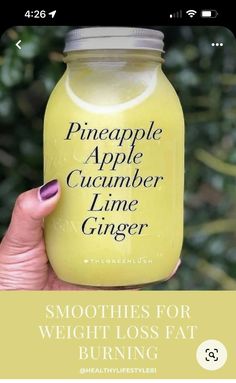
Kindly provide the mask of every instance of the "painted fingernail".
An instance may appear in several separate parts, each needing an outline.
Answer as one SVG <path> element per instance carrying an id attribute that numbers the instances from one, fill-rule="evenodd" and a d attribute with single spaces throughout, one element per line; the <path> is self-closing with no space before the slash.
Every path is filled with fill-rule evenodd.
<path id="1" fill-rule="evenodd" d="M 59 189 L 58 185 L 58 181 L 55 179 L 53 180 L 52 180 L 40 187 L 39 192 L 39 197 L 41 201 L 43 201 L 47 200 L 51 198 L 57 194 Z"/>

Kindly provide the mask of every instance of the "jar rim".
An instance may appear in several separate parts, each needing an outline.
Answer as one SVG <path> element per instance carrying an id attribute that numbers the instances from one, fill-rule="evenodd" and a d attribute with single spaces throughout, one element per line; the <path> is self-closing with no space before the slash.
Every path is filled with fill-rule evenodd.
<path id="1" fill-rule="evenodd" d="M 154 29 L 130 27 L 85 27 L 83 28 L 79 28 L 69 31 L 66 36 L 65 47 L 64 51 L 65 53 L 73 51 L 106 49 L 130 49 L 153 50 L 163 52 L 164 44 L 163 40 L 165 35 L 161 31 Z"/>

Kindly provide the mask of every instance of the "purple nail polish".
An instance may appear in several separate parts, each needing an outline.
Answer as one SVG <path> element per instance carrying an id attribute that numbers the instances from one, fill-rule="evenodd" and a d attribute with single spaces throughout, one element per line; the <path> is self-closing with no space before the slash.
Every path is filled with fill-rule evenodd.
<path id="1" fill-rule="evenodd" d="M 59 189 L 58 186 L 58 181 L 55 179 L 54 179 L 43 185 L 39 190 L 39 192 L 40 200 L 43 201 L 47 200 L 51 198 L 57 194 Z"/>

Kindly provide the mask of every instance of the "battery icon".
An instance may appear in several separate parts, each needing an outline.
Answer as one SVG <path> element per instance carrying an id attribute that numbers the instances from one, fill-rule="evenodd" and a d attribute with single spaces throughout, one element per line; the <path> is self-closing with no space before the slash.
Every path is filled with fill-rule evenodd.
<path id="1" fill-rule="evenodd" d="M 201 17 L 204 18 L 216 18 L 218 16 L 218 12 L 215 10 L 202 10 L 201 13 Z"/>

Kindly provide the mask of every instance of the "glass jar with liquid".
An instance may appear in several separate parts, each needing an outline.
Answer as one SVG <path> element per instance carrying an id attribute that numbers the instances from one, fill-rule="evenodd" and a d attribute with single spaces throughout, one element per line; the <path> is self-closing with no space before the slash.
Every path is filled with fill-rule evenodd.
<path id="1" fill-rule="evenodd" d="M 66 71 L 51 94 L 46 110 L 44 128 L 44 168 L 45 182 L 57 178 L 61 186 L 61 198 L 55 211 L 45 221 L 45 237 L 47 253 L 51 264 L 58 277 L 62 280 L 80 285 L 93 286 L 104 288 L 138 286 L 167 279 L 172 273 L 179 261 L 183 236 L 184 135 L 184 123 L 181 105 L 174 89 L 162 71 L 163 33 L 159 31 L 139 28 L 107 27 L 101 28 L 94 27 L 73 30 L 66 36 L 65 55 Z"/>

